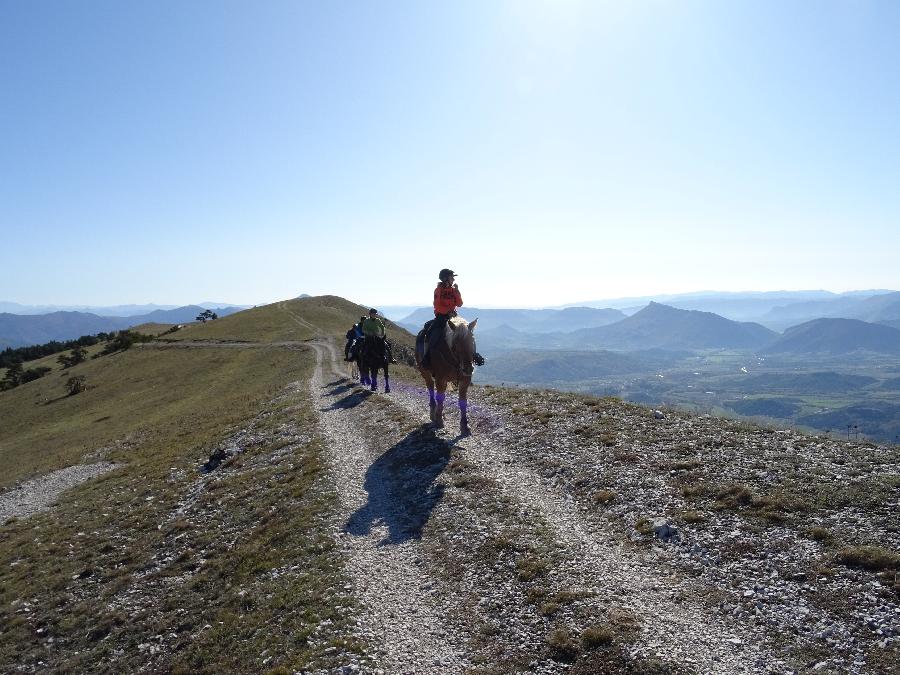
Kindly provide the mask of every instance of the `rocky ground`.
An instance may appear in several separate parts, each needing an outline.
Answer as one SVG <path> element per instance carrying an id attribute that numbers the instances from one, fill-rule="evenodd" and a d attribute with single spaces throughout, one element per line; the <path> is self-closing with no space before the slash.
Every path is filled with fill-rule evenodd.
<path id="1" fill-rule="evenodd" d="M 94 464 L 77 465 L 58 470 L 32 480 L 24 482 L 0 494 L 0 523 L 14 517 L 26 517 L 50 507 L 62 492 L 85 481 L 117 468 L 115 464 L 108 462 L 99 462 Z"/>
<path id="2" fill-rule="evenodd" d="M 354 589 L 361 600 L 360 638 L 373 646 L 372 660 L 391 672 L 529 671 L 534 672 L 894 672 L 898 661 L 897 514 L 900 468 L 895 450 L 751 427 L 720 420 L 547 391 L 476 388 L 470 410 L 474 436 L 458 437 L 452 400 L 446 430 L 426 432 L 427 400 L 417 383 L 394 383 L 391 394 L 373 394 L 350 385 L 331 345 L 318 345 L 323 370 L 312 381 L 323 401 L 320 414 L 344 511 L 334 532 L 350 558 Z"/>

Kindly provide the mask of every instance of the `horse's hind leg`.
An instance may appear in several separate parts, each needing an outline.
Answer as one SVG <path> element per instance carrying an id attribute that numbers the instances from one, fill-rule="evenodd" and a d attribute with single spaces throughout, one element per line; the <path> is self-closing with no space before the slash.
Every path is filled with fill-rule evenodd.
<path id="1" fill-rule="evenodd" d="M 464 436 L 469 436 L 471 433 L 468 423 L 467 414 L 467 400 L 461 397 L 458 400 L 461 418 L 460 421 L 460 433 Z"/>
<path id="2" fill-rule="evenodd" d="M 377 376 L 378 372 L 377 368 L 373 368 L 370 372 L 371 372 L 370 385 L 370 391 L 377 391 Z"/>

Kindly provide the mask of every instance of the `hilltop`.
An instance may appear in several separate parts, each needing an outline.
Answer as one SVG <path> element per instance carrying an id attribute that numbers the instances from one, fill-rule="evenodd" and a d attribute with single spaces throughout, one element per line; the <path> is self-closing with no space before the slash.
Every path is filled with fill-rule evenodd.
<path id="1" fill-rule="evenodd" d="M 900 535 L 895 522 L 900 475 L 897 449 L 778 430 L 598 397 L 531 389 L 475 386 L 469 398 L 473 437 L 456 437 L 453 399 L 446 431 L 430 431 L 420 382 L 405 365 L 393 369 L 394 394 L 369 393 L 348 380 L 340 357 L 344 332 L 364 308 L 342 298 L 328 296 L 280 302 L 180 330 L 156 341 L 83 363 L 0 394 L 0 512 L 13 507 L 18 494 L 48 488 L 33 479 L 72 465 L 94 465 L 102 474 L 59 496 L 41 512 L 9 518 L 0 528 L 0 669 L 32 671 L 315 672 L 464 672 L 613 673 L 825 671 L 889 672 L 898 659 Z M 66 397 L 61 384 L 71 373 L 85 375 L 88 390 Z M 391 324 L 391 336 L 408 347 L 413 337 Z"/>
<path id="2" fill-rule="evenodd" d="M 829 318 L 821 318 L 792 327 L 786 330 L 783 335 L 766 347 L 765 352 L 773 354 L 786 353 L 813 354 L 817 353 L 846 354 L 861 350 L 884 354 L 900 354 L 900 330 L 884 325 L 875 324 L 853 319 Z"/>
<path id="3" fill-rule="evenodd" d="M 759 347 L 773 340 L 777 334 L 761 325 L 750 322 L 736 322 L 709 312 L 679 309 L 655 302 L 651 302 L 638 312 L 618 322 L 600 328 L 575 331 L 571 336 L 572 343 L 615 349 L 666 349 L 670 350 L 727 348 L 750 349 Z"/>

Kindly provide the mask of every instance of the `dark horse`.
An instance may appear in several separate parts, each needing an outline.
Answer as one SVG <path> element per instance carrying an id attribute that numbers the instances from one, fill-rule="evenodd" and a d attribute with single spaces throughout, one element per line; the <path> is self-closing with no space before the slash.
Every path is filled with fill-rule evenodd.
<path id="1" fill-rule="evenodd" d="M 361 384 L 368 385 L 372 391 L 377 391 L 377 374 L 379 369 L 384 369 L 385 393 L 390 393 L 389 376 L 389 360 L 385 338 L 371 335 L 363 338 L 358 350 L 356 360 L 359 367 Z"/>
<path id="2" fill-rule="evenodd" d="M 474 369 L 473 362 L 476 351 L 474 335 L 477 319 L 468 324 L 462 318 L 456 317 L 447 322 L 442 339 L 435 345 L 429 345 L 430 359 L 430 366 L 426 368 L 422 364 L 423 355 L 420 346 L 424 338 L 424 328 L 417 339 L 416 364 L 425 381 L 429 394 L 429 404 L 431 420 L 437 429 L 444 427 L 443 410 L 447 385 L 452 382 L 458 388 L 458 399 L 461 417 L 460 424 L 460 432 L 464 435 L 470 435 L 467 416 L 467 393 Z"/>

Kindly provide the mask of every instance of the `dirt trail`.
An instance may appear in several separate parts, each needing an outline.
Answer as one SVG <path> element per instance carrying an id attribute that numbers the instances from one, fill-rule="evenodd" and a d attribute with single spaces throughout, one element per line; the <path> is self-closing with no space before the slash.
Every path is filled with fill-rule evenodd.
<path id="1" fill-rule="evenodd" d="M 592 519 L 586 519 L 569 497 L 517 460 L 512 441 L 516 431 L 501 424 L 479 424 L 478 418 L 470 420 L 477 433 L 470 438 L 454 439 L 455 448 L 488 479 L 499 485 L 515 511 L 548 525 L 557 547 L 565 550 L 568 563 L 559 573 L 570 587 L 592 592 L 592 602 L 600 609 L 621 608 L 636 616 L 641 626 L 640 636 L 629 649 L 634 658 L 658 658 L 687 670 L 706 673 L 758 673 L 783 665 L 762 646 L 763 633 L 753 632 L 744 626 L 726 625 L 716 610 L 693 599 L 691 580 L 678 578 L 659 560 L 653 549 L 644 551 L 623 545 L 608 528 Z M 390 663 L 407 666 L 410 655 L 440 653 L 444 664 L 464 665 L 462 642 L 434 640 L 441 632 L 439 608 L 411 606 L 408 600 L 432 584 L 417 566 L 417 542 L 396 546 L 378 546 L 387 533 L 375 526 L 369 536 L 345 538 L 364 600 L 381 606 L 374 618 L 381 626 Z M 367 480 L 367 470 L 378 457 L 378 450 L 358 428 L 359 412 L 352 407 L 334 407 L 336 396 L 327 392 L 325 370 L 336 376 L 331 386 L 342 384 L 334 346 L 324 342 L 314 345 L 320 362 L 311 388 L 331 407 L 322 412 L 322 422 L 332 449 L 332 462 L 348 513 L 365 501 L 362 486 L 366 483 L 370 500 L 390 498 Z M 421 389 L 395 382 L 387 406 L 398 408 L 414 420 L 427 423 L 427 397 Z M 454 402 L 448 397 L 448 429 L 440 435 L 454 437 L 459 421 Z M 540 669 L 545 672 L 562 672 L 565 666 L 551 662 Z M 407 625 L 423 626 L 414 636 L 403 636 Z M 378 504 L 378 513 L 391 508 L 390 504 Z M 350 387 L 345 384 L 336 391 L 344 394 Z M 435 671 L 426 665 L 422 672 Z"/>
<path id="2" fill-rule="evenodd" d="M 376 658 L 387 671 L 410 673 L 459 672 L 470 665 L 465 655 L 466 636 L 446 620 L 448 607 L 440 605 L 431 592 L 434 583 L 424 568 L 420 541 L 412 536 L 393 542 L 391 530 L 404 518 L 401 504 L 397 504 L 387 487 L 371 480 L 370 469 L 384 449 L 373 443 L 352 407 L 344 407 L 339 403 L 350 387 L 342 383 L 344 374 L 338 369 L 334 347 L 328 342 L 311 343 L 317 354 L 317 366 L 310 384 L 313 400 L 320 403 L 320 422 L 328 447 L 328 459 L 341 500 L 340 526 L 336 535 L 347 557 L 347 567 L 364 610 L 359 622 L 365 628 L 372 642 L 383 650 Z"/>

